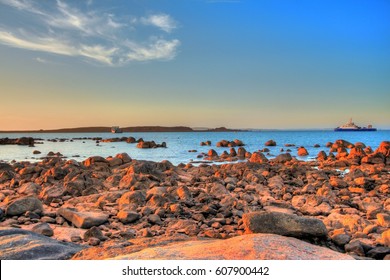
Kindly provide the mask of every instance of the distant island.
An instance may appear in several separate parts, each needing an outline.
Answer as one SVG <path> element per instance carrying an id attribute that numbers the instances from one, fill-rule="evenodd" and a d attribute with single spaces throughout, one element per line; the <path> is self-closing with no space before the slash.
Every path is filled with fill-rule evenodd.
<path id="1" fill-rule="evenodd" d="M 246 131 L 248 130 L 233 129 L 229 129 L 225 127 L 197 129 L 196 130 L 190 127 L 182 126 L 164 127 L 166 126 L 137 126 L 133 127 L 124 127 L 119 129 L 123 132 L 231 132 Z M 76 128 L 69 128 L 41 130 L 24 130 L 4 131 L 0 131 L 0 133 L 102 133 L 111 131 L 111 127 L 80 127 Z"/>

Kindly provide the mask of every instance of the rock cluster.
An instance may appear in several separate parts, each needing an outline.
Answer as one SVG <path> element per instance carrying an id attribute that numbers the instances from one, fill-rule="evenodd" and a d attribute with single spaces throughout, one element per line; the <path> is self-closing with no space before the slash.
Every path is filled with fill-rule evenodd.
<path id="1" fill-rule="evenodd" d="M 153 141 L 141 141 L 137 143 L 137 148 L 145 149 L 154 148 L 166 148 L 166 142 L 162 142 L 161 144 L 157 144 Z"/>
<path id="2" fill-rule="evenodd" d="M 232 141 L 224 140 L 222 140 L 218 142 L 217 142 L 216 146 L 219 147 L 235 147 L 239 146 L 240 147 L 246 145 L 240 140 L 236 139 Z"/>
<path id="3" fill-rule="evenodd" d="M 232 164 L 209 165 L 204 163 L 197 166 L 181 164 L 176 167 L 167 161 L 153 162 L 135 160 L 124 154 L 106 158 L 95 156 L 81 162 L 52 158 L 35 163 L 19 162 L 12 164 L 0 163 L 0 227 L 13 227 L 34 231 L 54 239 L 93 247 L 79 252 L 79 256 L 88 251 L 95 256 L 107 256 L 105 244 L 132 248 L 137 239 L 152 240 L 160 238 L 175 239 L 184 237 L 200 239 L 204 238 L 225 239 L 251 233 L 266 233 L 298 238 L 308 242 L 359 258 L 386 259 L 390 254 L 390 184 L 389 147 L 388 142 L 383 142 L 373 154 L 383 158 L 382 162 L 362 161 L 358 164 L 354 158 L 344 157 L 305 162 L 292 158 L 290 154 L 282 154 L 269 161 L 258 152 L 251 154 L 248 161 Z M 340 162 L 349 167 L 349 172 L 340 171 Z M 217 153 L 212 150 L 208 156 L 214 157 Z M 243 155 L 242 150 L 234 156 Z"/>
<path id="4" fill-rule="evenodd" d="M 22 137 L 20 138 L 13 139 L 7 138 L 0 138 L 0 145 L 23 145 L 27 146 L 34 147 L 35 141 L 35 139 L 31 137 Z"/>

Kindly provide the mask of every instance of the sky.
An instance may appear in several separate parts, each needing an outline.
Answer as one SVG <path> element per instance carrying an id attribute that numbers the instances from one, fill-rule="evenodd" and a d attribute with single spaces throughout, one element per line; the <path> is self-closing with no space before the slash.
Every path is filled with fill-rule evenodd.
<path id="1" fill-rule="evenodd" d="M 370 124 L 383 129 L 390 129 L 390 2 L 385 0 L 359 1 L 329 0 L 111 0 L 67 1 L 0 0 L 0 130 L 23 130 L 94 126 L 145 126 L 149 125 L 273 129 L 332 128 L 345 123 L 352 117 L 355 123 L 362 126 Z"/>

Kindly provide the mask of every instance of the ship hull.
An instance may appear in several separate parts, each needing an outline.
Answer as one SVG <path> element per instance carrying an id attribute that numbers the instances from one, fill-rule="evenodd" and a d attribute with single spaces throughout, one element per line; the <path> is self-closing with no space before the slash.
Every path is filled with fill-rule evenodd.
<path id="1" fill-rule="evenodd" d="M 364 128 L 356 129 L 350 128 L 352 129 L 346 128 L 335 128 L 334 131 L 340 131 L 353 132 L 357 131 L 355 132 L 373 131 L 377 131 L 377 129 L 375 128 Z"/>

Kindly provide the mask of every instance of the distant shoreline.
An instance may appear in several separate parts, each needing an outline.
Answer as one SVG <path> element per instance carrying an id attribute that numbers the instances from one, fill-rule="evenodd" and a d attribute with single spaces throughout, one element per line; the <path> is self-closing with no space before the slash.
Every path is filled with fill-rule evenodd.
<path id="1" fill-rule="evenodd" d="M 250 130 L 238 129 L 229 129 L 225 127 L 221 127 L 208 129 L 194 129 L 189 127 L 181 126 L 168 127 L 162 126 L 138 126 L 134 127 L 126 127 L 120 128 L 122 132 L 244 132 Z M 70 128 L 39 130 L 18 130 L 4 131 L 0 131 L 0 133 L 106 133 L 104 132 L 111 133 L 111 127 L 80 127 L 78 128 Z M 119 132 L 115 134 L 120 134 Z"/>

